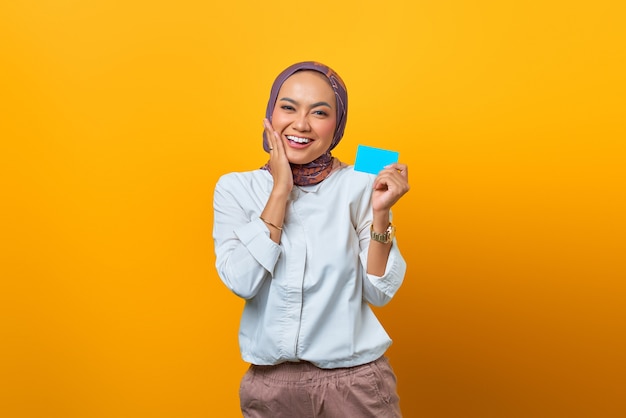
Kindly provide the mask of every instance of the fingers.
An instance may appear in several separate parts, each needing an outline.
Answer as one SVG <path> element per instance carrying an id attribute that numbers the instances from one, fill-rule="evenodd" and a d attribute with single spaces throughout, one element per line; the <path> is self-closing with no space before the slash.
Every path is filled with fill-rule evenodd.
<path id="1" fill-rule="evenodd" d="M 270 156 L 269 161 L 270 170 L 273 178 L 274 178 L 274 187 L 286 188 L 289 192 L 293 186 L 293 177 L 291 169 L 280 134 L 274 129 L 270 121 L 266 118 L 263 122 Z"/>
<path id="2" fill-rule="evenodd" d="M 282 156 L 284 148 L 283 143 L 281 139 L 281 135 L 274 129 L 270 121 L 265 117 L 264 122 L 265 132 L 268 139 L 268 143 L 270 150 L 270 156 L 278 154 Z"/>
<path id="3" fill-rule="evenodd" d="M 272 126 L 270 122 L 266 117 L 263 122 L 270 152 L 275 148 L 276 148 L 276 133 Z"/>
<path id="4" fill-rule="evenodd" d="M 387 208 L 389 208 L 399 200 L 404 194 L 408 192 L 410 188 L 408 182 L 408 167 L 405 165 L 396 163 L 388 166 L 379 173 L 374 182 L 374 189 L 379 197 L 378 204 Z"/>
<path id="5" fill-rule="evenodd" d="M 385 167 L 384 170 L 392 170 L 398 173 L 403 177 L 408 180 L 408 167 L 406 164 L 394 163 Z"/>
<path id="6" fill-rule="evenodd" d="M 390 182 L 394 183 L 398 185 L 406 185 L 408 191 L 408 166 L 404 164 L 395 163 L 387 166 L 382 170 L 379 173 L 376 179 L 376 183 L 380 181 L 385 183 Z"/>
<path id="7" fill-rule="evenodd" d="M 381 172 L 375 180 L 374 185 L 374 190 L 389 190 L 395 194 L 402 195 L 409 190 L 409 185 L 404 176 L 398 173 Z"/>

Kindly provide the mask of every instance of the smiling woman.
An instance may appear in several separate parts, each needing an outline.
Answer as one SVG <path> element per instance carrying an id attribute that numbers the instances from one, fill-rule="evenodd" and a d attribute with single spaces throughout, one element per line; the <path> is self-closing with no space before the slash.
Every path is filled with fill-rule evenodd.
<path id="1" fill-rule="evenodd" d="M 403 285 L 387 306 L 374 312 L 395 343 L 386 351 L 398 377 L 402 411 L 406 417 L 451 418 L 603 418 L 626 417 L 626 279 L 626 193 L 626 100 L 626 2 L 613 0 L 423 1 L 324 0 L 317 2 L 189 1 L 0 1 L 0 416 L 15 418 L 240 418 L 238 384 L 246 368 L 232 334 L 238 328 L 243 300 L 235 297 L 208 266 L 215 261 L 207 239 L 213 226 L 212 187 L 225 172 L 253 170 L 270 160 L 259 144 L 263 116 L 271 120 L 282 81 L 268 104 L 271 83 L 284 67 L 309 56 L 333 64 L 350 87 L 350 125 L 331 157 L 352 163 L 358 144 L 395 149 L 411 168 L 411 191 L 392 207 L 400 248 L 408 266 Z M 293 186 L 285 218 L 266 218 L 282 229 L 280 260 L 249 306 L 280 293 L 299 292 L 278 264 L 303 260 L 308 293 L 316 275 L 331 282 L 362 242 L 345 240 L 349 215 L 336 209 L 354 201 L 353 193 L 328 192 L 338 174 L 361 188 L 347 169 L 337 170 L 316 186 Z M 231 215 L 257 221 L 273 235 L 280 231 L 258 220 L 277 182 L 278 159 L 272 168 L 238 178 L 256 180 L 236 189 L 258 203 L 233 208 Z M 344 294 L 326 303 L 343 307 L 346 315 L 317 327 L 319 344 L 341 346 L 352 333 Z M 244 332 L 257 339 L 280 331 L 296 334 L 289 322 L 299 304 L 276 316 L 259 318 L 261 334 L 252 329 L 248 312 Z M 338 120 L 336 137 L 341 137 L 341 85 L 329 76 Z M 302 338 L 309 339 L 312 305 L 304 298 Z M 300 233 L 324 235 L 325 241 L 296 245 Z M 252 238 L 237 230 L 239 239 L 250 248 Z M 245 264 L 250 262 L 246 251 L 232 253 Z M 294 338 L 279 349 L 292 352 Z M 309 194 L 323 194 L 314 207 Z M 268 253 L 275 249 L 261 236 Z"/>
<path id="2" fill-rule="evenodd" d="M 281 134 L 287 158 L 291 164 L 305 164 L 315 160 L 327 152 L 332 142 L 336 124 L 336 106 L 334 102 L 334 93 L 329 83 L 322 74 L 311 71 L 301 71 L 288 78 L 281 88 L 272 115 L 272 124 L 275 130 Z"/>
<path id="3" fill-rule="evenodd" d="M 240 402 L 244 417 L 364 417 L 401 417 L 395 375 L 385 355 L 391 341 L 369 305 L 384 305 L 393 297 L 403 281 L 407 266 L 393 238 L 390 209 L 409 189 L 407 166 L 393 163 L 376 176 L 356 171 L 332 156 L 331 152 L 342 138 L 347 116 L 347 94 L 344 83 L 332 69 L 319 63 L 305 62 L 293 65 L 282 72 L 274 82 L 267 108 L 263 144 L 270 157 L 263 169 L 223 175 L 216 185 L 214 200 L 214 236 L 217 270 L 224 284 L 246 302 L 240 326 L 239 340 L 242 358 L 251 364 L 241 383 Z"/>

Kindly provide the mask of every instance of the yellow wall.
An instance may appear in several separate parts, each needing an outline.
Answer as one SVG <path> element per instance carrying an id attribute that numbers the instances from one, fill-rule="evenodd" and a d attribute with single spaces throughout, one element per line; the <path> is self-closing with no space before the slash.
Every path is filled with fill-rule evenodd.
<path id="1" fill-rule="evenodd" d="M 215 273 L 211 234 L 213 185 L 221 173 L 258 168 L 266 160 L 260 143 L 265 103 L 274 75 L 294 61 L 313 59 L 328 63 L 342 75 L 350 91 L 350 113 L 346 136 L 335 155 L 352 163 L 357 143 L 396 149 L 410 168 L 412 190 L 396 209 L 398 240 L 410 265 L 405 284 L 392 304 L 377 311 L 395 341 L 389 353 L 398 375 L 403 408 L 408 418 L 626 417 L 625 159 L 626 109 L 624 10 L 623 1 L 468 1 L 234 1 L 60 0 L 14 0 L 0 4 L 0 276 L 0 416 L 50 418 L 239 417 L 237 388 L 246 365 L 240 360 L 236 338 L 241 302 L 222 285 Z"/>

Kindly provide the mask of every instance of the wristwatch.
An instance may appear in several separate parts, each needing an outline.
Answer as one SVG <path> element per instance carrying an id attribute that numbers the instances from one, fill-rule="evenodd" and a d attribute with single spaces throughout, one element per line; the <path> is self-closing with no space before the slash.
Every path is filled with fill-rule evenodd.
<path id="1" fill-rule="evenodd" d="M 385 244 L 390 243 L 393 239 L 395 235 L 395 226 L 390 223 L 384 233 L 379 233 L 375 232 L 373 228 L 373 224 L 371 225 L 370 232 L 371 239 L 378 242 Z"/>

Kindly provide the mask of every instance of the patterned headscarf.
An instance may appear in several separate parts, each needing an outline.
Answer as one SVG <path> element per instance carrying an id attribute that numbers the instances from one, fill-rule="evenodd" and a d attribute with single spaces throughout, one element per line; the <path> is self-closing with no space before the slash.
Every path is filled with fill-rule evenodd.
<path id="1" fill-rule="evenodd" d="M 328 150 L 322 155 L 310 163 L 304 164 L 291 164 L 294 180 L 294 184 L 302 186 L 307 185 L 316 184 L 325 179 L 332 169 L 333 158 L 330 151 L 335 148 L 343 136 L 347 119 L 347 91 L 344 83 L 337 73 L 329 67 L 323 64 L 309 61 L 294 64 L 282 71 L 275 80 L 272 86 L 271 91 L 266 110 L 266 117 L 271 121 L 272 115 L 278 96 L 279 91 L 283 84 L 290 76 L 299 71 L 307 70 L 311 70 L 324 74 L 335 94 L 336 102 L 336 126 L 332 142 Z M 263 136 L 263 147 L 266 152 L 270 152 L 268 142 L 264 131 Z M 269 163 L 262 168 L 269 170 Z"/>

